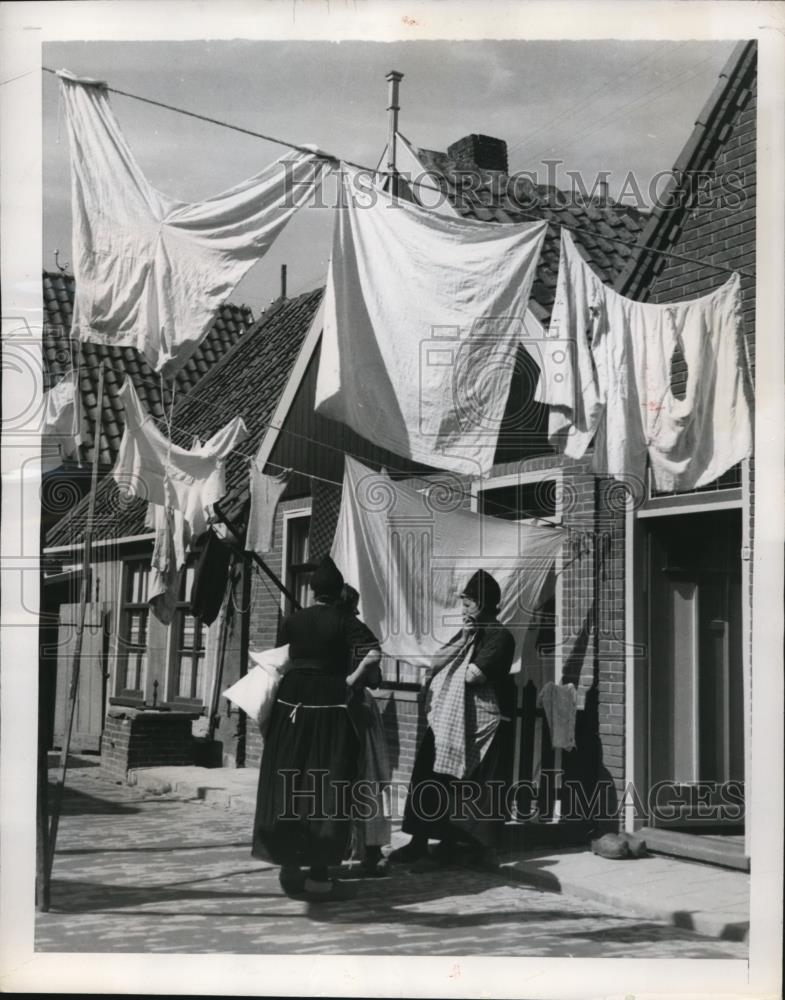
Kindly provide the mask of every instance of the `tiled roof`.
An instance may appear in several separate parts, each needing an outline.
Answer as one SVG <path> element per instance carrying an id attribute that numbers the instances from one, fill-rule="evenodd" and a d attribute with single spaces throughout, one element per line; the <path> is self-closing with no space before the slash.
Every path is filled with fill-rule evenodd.
<path id="1" fill-rule="evenodd" d="M 444 153 L 420 148 L 414 151 L 422 165 L 459 213 L 464 217 L 503 223 L 545 220 L 550 221 L 531 294 L 530 307 L 541 322 L 547 321 L 554 301 L 559 262 L 561 225 L 569 227 L 575 240 L 598 275 L 611 285 L 625 266 L 647 220 L 648 215 L 634 207 L 614 202 L 610 199 L 590 198 L 544 185 L 537 185 L 523 175 L 508 176 L 501 171 L 471 167 L 472 183 L 467 185 L 467 164 L 457 162 Z"/>
<path id="2" fill-rule="evenodd" d="M 200 380 L 198 388 L 174 405 L 172 437 L 175 443 L 189 447 L 194 434 L 204 440 L 238 415 L 243 416 L 250 435 L 226 461 L 228 497 L 225 511 L 236 518 L 248 496 L 248 457 L 255 454 L 271 419 L 322 296 L 322 288 L 294 298 L 275 302 L 231 351 Z M 112 477 L 108 476 L 98 485 L 93 536 L 99 539 L 124 538 L 144 533 L 145 502 L 136 500 L 130 502 L 121 495 Z M 86 497 L 46 535 L 46 548 L 78 543 L 82 539 L 87 508 Z"/>
<path id="3" fill-rule="evenodd" d="M 113 465 L 123 432 L 123 409 L 117 394 L 126 377 L 131 378 L 140 398 L 154 416 L 162 417 L 164 405 L 171 403 L 171 382 L 165 383 L 162 401 L 160 376 L 153 372 L 142 355 L 134 348 L 107 347 L 83 341 L 78 348 L 82 409 L 83 461 L 92 463 L 99 367 L 104 359 L 108 361 L 105 377 L 99 461 L 106 470 Z M 72 367 L 77 367 L 76 350 L 70 339 L 75 282 L 74 276 L 58 272 L 43 272 L 44 325 L 43 334 L 44 388 L 49 389 Z M 211 329 L 197 351 L 175 376 L 175 400 L 189 392 L 212 367 L 225 356 L 252 324 L 253 318 L 249 307 L 226 304 L 219 311 Z"/>

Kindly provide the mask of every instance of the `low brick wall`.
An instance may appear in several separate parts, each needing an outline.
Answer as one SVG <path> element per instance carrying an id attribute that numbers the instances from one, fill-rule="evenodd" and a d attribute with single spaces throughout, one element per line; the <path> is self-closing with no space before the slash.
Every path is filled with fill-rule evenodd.
<path id="1" fill-rule="evenodd" d="M 129 770 L 134 768 L 162 766 L 186 766 L 194 763 L 194 740 L 192 734 L 193 713 L 154 711 L 115 706 L 108 711 L 101 749 L 101 770 L 114 781 L 125 781 Z"/>

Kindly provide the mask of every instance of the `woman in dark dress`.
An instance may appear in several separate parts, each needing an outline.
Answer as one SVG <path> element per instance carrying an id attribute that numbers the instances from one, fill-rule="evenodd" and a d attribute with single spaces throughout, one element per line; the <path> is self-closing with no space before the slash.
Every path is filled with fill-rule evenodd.
<path id="1" fill-rule="evenodd" d="M 447 643 L 430 669 L 426 685 L 457 656 L 468 659 L 465 675 L 465 716 L 456 722 L 466 741 L 467 760 L 471 759 L 471 742 L 482 739 L 484 748 L 481 758 L 461 779 L 435 771 L 437 734 L 429 723 L 415 758 L 410 787 L 405 806 L 402 830 L 411 835 L 411 841 L 389 855 L 392 862 L 415 862 L 415 869 L 425 869 L 429 864 L 450 863 L 457 858 L 456 845 L 468 845 L 473 860 L 492 862 L 504 817 L 502 791 L 510 759 L 515 696 L 514 684 L 510 675 L 515 645 L 513 635 L 498 621 L 497 612 L 501 594 L 497 581 L 485 571 L 479 569 L 468 582 L 462 594 L 464 628 Z M 433 854 L 429 854 L 428 839 L 440 840 Z"/>
<path id="2" fill-rule="evenodd" d="M 252 855 L 281 865 L 280 882 L 286 892 L 302 892 L 314 898 L 329 898 L 337 893 L 327 869 L 342 862 L 349 837 L 352 784 L 357 776 L 359 741 L 352 715 L 352 690 L 380 658 L 380 645 L 367 627 L 349 610 L 338 605 L 344 578 L 330 558 L 325 556 L 309 582 L 317 603 L 288 617 L 282 624 L 281 644 L 288 643 L 291 666 L 281 682 L 265 738 L 259 778 Z"/>

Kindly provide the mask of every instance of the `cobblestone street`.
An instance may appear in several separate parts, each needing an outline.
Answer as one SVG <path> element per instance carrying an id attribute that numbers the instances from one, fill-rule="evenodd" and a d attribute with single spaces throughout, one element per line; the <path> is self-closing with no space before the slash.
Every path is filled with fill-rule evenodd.
<path id="1" fill-rule="evenodd" d="M 279 888 L 277 869 L 250 858 L 251 816 L 240 810 L 225 810 L 167 795 L 155 797 L 136 788 L 114 785 L 98 777 L 98 768 L 82 767 L 70 771 L 54 866 L 50 912 L 36 915 L 36 950 L 52 952 L 130 952 L 374 954 L 674 958 L 746 958 L 746 945 L 711 939 L 666 924 L 631 916 L 614 908 L 506 880 L 502 875 L 470 870 L 453 870 L 415 875 L 398 869 L 387 879 L 353 882 L 357 894 L 349 901 L 315 904 L 288 899 Z"/>

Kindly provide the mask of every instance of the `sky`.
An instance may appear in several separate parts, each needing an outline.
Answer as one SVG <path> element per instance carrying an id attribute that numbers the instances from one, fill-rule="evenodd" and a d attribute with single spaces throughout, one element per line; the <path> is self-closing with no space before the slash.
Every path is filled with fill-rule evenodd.
<path id="1" fill-rule="evenodd" d="M 543 184 L 548 178 L 544 160 L 559 159 L 556 184 L 568 187 L 567 170 L 579 171 L 590 189 L 598 171 L 609 171 L 609 194 L 618 198 L 631 171 L 647 200 L 650 182 L 672 167 L 732 50 L 734 42 L 690 41 L 639 42 L 607 41 L 281 42 L 240 41 L 54 42 L 43 45 L 43 65 L 107 81 L 110 86 L 300 144 L 309 143 L 356 162 L 375 166 L 385 147 L 387 131 L 387 71 L 401 70 L 399 130 L 416 146 L 441 150 L 468 133 L 479 132 L 506 140 L 511 171 L 535 171 Z M 150 184 L 172 197 L 189 202 L 209 197 L 254 174 L 286 151 L 280 146 L 117 95 L 109 95 L 116 117 Z M 323 280 L 330 247 L 333 212 L 328 208 L 309 208 L 298 212 L 264 259 L 252 268 L 230 299 L 250 306 L 257 317 L 279 293 L 280 266 L 287 263 L 289 295 L 318 286 Z M 70 264 L 71 228 L 68 142 L 59 106 L 57 77 L 43 73 L 44 269 L 55 269 L 55 249 L 61 264 Z"/>

